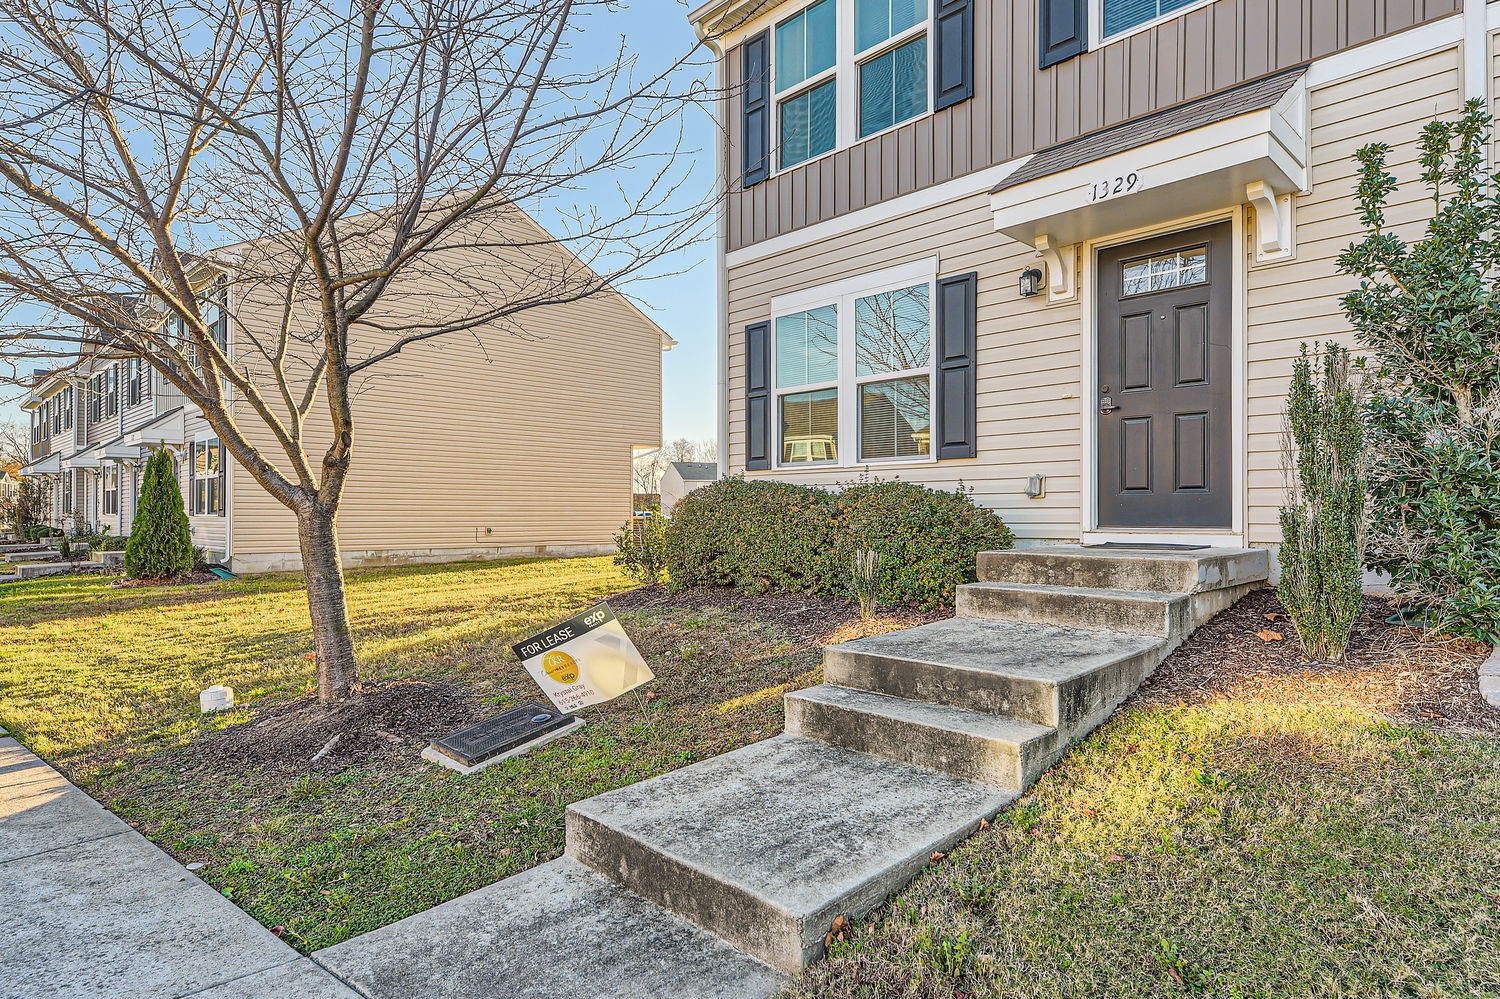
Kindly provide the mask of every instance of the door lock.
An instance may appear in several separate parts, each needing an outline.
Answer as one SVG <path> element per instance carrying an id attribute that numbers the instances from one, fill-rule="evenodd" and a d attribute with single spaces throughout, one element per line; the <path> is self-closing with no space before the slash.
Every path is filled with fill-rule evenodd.
<path id="1" fill-rule="evenodd" d="M 1103 415 L 1107 415 L 1121 408 L 1114 404 L 1110 396 L 1104 396 L 1100 401 L 1099 412 Z"/>

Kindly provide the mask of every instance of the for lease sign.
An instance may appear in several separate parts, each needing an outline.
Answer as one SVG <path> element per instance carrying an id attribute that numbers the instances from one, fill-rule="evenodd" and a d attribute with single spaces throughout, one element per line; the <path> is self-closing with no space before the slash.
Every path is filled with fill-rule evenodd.
<path id="1" fill-rule="evenodd" d="M 607 603 L 602 602 L 560 624 L 514 645 L 513 650 L 541 689 L 560 711 L 572 712 L 592 704 L 608 701 L 653 679 L 653 674 Z"/>

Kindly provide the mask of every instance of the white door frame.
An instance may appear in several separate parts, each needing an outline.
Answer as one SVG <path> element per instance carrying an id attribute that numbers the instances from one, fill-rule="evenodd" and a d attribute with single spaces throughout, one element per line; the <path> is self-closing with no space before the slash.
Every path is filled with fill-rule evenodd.
<path id="1" fill-rule="evenodd" d="M 1247 298 L 1248 256 L 1243 205 L 1100 237 L 1084 242 L 1081 254 L 1080 301 L 1083 343 L 1080 388 L 1082 443 L 1082 492 L 1080 534 L 1082 543 L 1136 542 L 1198 544 L 1239 547 L 1244 545 L 1247 504 L 1246 488 L 1248 453 L 1247 412 Z M 1232 524 L 1229 532 L 1161 529 L 1145 529 L 1102 531 L 1098 529 L 1098 436 L 1097 432 L 1098 256 L 1102 249 L 1225 220 L 1232 222 L 1231 244 L 1234 248 L 1231 281 L 1232 393 L 1231 433 L 1232 469 Z"/>

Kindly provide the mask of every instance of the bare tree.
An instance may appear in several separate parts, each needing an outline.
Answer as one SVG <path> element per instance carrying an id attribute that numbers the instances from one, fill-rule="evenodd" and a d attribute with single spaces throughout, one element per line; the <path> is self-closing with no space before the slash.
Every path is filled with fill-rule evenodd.
<path id="1" fill-rule="evenodd" d="M 666 468 L 667 462 L 661 447 L 635 455 L 632 464 L 633 489 L 635 493 L 646 495 L 654 494 L 659 491 L 660 479 Z"/>
<path id="2" fill-rule="evenodd" d="M 92 350 L 142 358 L 196 405 L 235 461 L 296 515 L 314 632 L 320 697 L 327 703 L 348 695 L 358 678 L 338 545 L 337 514 L 359 438 L 356 399 L 364 380 L 393 372 L 404 350 L 447 337 L 501 331 L 522 336 L 525 312 L 608 293 L 700 235 L 712 204 L 688 189 L 677 116 L 688 101 L 709 101 L 686 52 L 647 70 L 620 45 L 603 65 L 589 64 L 570 45 L 590 17 L 616 9 L 617 0 L 371 0 L 347 7 L 324 0 L 0 0 L 0 317 L 0 356 L 17 369 L 40 359 L 65 367 Z M 572 205 L 579 200 L 594 207 L 562 210 L 543 232 L 521 207 Z M 48 313 L 34 322 L 14 322 L 18 309 L 41 304 Z M 268 310 L 279 316 L 272 328 L 240 320 Z M 489 267 L 454 265 L 463 259 L 501 262 Z"/>

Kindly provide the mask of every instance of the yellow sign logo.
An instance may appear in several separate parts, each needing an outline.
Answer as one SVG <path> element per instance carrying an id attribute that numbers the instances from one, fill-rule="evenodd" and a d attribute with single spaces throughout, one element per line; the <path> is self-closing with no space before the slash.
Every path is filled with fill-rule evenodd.
<path id="1" fill-rule="evenodd" d="M 547 652 L 543 660 L 543 668 L 548 677 L 557 683 L 566 685 L 576 682 L 579 676 L 579 670 L 577 662 L 567 653 L 559 650 Z"/>

